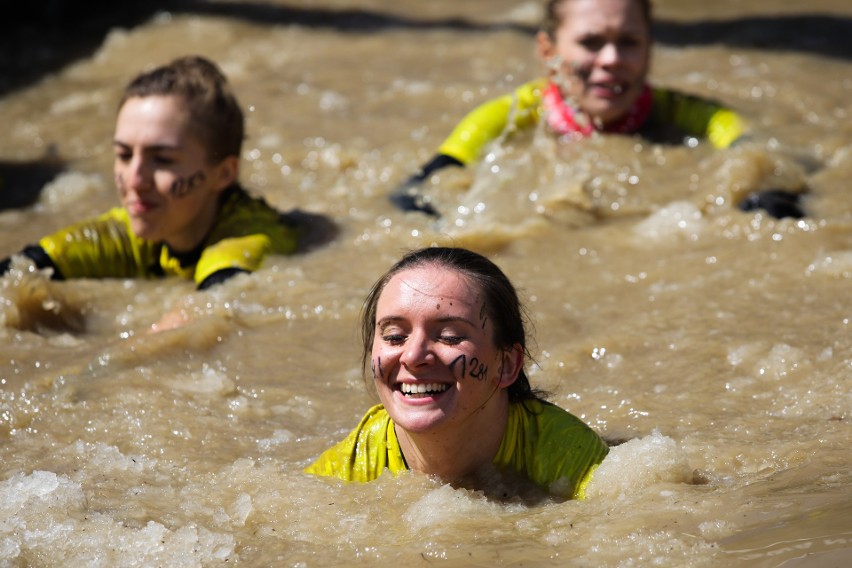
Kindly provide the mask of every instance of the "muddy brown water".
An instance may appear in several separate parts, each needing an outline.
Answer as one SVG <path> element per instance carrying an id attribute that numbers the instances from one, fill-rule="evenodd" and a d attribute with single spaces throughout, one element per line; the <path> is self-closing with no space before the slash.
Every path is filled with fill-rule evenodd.
<path id="1" fill-rule="evenodd" d="M 38 237 L 118 203 L 111 182 L 111 136 L 119 89 L 139 70 L 185 53 L 201 53 L 221 63 L 248 113 L 242 180 L 282 210 L 297 208 L 335 219 L 341 230 L 335 241 L 303 255 L 272 258 L 262 270 L 202 294 L 180 281 L 48 281 L 43 274 L 20 271 L 0 279 L 0 556 L 3 566 L 287 565 L 782 566 L 842 566 L 852 561 L 852 455 L 849 450 L 852 409 L 852 52 L 843 52 L 852 36 L 852 12 L 846 0 L 733 2 L 657 1 L 659 38 L 651 71 L 654 82 L 721 100 L 742 112 L 754 132 L 751 144 L 720 152 L 705 146 L 663 147 L 628 138 L 601 138 L 566 147 L 535 131 L 496 143 L 479 167 L 441 172 L 429 189 L 444 215 L 440 220 L 394 211 L 384 196 L 423 161 L 468 109 L 541 73 L 530 33 L 538 19 L 538 3 L 502 0 L 325 2 L 195 3 L 195 10 L 159 11 L 131 29 L 112 28 L 92 55 L 79 58 L 0 98 L 0 160 L 36 161 L 54 146 L 68 168 L 45 186 L 34 206 L 0 211 L 0 257 Z M 612 450 L 584 502 L 500 501 L 414 474 L 353 486 L 305 476 L 302 467 L 350 430 L 373 400 L 361 378 L 357 336 L 359 309 L 369 286 L 403 251 L 435 242 L 465 245 L 493 257 L 519 287 L 534 326 L 532 381 L 611 440 L 627 441 Z M 806 218 L 778 220 L 737 210 L 731 202 L 766 186 L 809 191 Z M 192 324 L 170 333 L 144 334 L 161 313 L 177 307 L 194 314 Z"/>

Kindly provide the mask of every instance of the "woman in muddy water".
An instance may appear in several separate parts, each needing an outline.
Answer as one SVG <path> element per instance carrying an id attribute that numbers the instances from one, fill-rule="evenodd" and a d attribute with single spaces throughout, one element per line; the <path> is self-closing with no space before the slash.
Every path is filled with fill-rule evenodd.
<path id="1" fill-rule="evenodd" d="M 482 480 L 507 472 L 565 498 L 582 498 L 591 474 L 609 452 L 605 442 L 589 427 L 567 411 L 548 403 L 532 388 L 523 367 L 528 352 L 524 322 L 516 290 L 503 272 L 490 260 L 466 249 L 434 247 L 411 252 L 398 261 L 372 288 L 365 303 L 362 325 L 364 369 L 368 361 L 381 404 L 370 409 L 355 430 L 343 441 L 325 452 L 306 471 L 311 474 L 334 476 L 347 481 L 372 481 L 389 469 L 394 475 L 410 469 L 462 484 L 490 485 Z"/>
<path id="2" fill-rule="evenodd" d="M 442 143 L 434 157 L 390 195 L 391 202 L 401 209 L 439 215 L 428 196 L 422 192 L 422 185 L 437 171 L 448 166 L 468 166 L 479 158 L 485 146 L 509 128 L 525 129 L 544 120 L 549 131 L 563 140 L 578 140 L 596 134 L 637 134 L 653 142 L 676 143 L 688 138 L 706 138 L 715 148 L 727 148 L 746 139 L 745 122 L 737 113 L 714 102 L 667 89 L 650 86 L 647 79 L 652 49 L 651 0 L 549 0 L 546 5 L 544 21 L 536 37 L 538 57 L 547 68 L 547 76 L 524 84 L 514 92 L 483 103 L 468 114 Z M 804 215 L 800 207 L 798 194 L 776 189 L 768 189 L 750 194 L 738 204 L 742 210 L 764 209 L 775 217 L 800 217 Z"/>
<path id="3" fill-rule="evenodd" d="M 244 114 L 224 75 L 213 62 L 200 57 L 188 56 L 141 74 L 128 84 L 120 101 L 113 142 L 115 182 L 122 205 L 94 218 L 65 228 L 20 251 L 33 262 L 37 268 L 51 268 L 53 278 L 159 277 L 173 275 L 193 280 L 201 291 L 239 274 L 257 270 L 269 253 L 289 254 L 297 249 L 298 229 L 262 200 L 249 194 L 237 181 L 244 130 Z M 168 313 L 151 328 L 156 331 L 183 325 L 187 317 L 181 312 Z M 11 267 L 11 257 L 0 263 L 0 274 Z"/>

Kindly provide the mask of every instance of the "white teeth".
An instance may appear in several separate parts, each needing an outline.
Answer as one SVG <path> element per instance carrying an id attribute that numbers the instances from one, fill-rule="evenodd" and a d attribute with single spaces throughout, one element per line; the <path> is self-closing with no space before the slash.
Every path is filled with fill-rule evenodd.
<path id="1" fill-rule="evenodd" d="M 433 393 L 438 393 L 443 392 L 449 388 L 449 386 L 445 384 L 435 383 L 428 384 L 422 383 L 403 383 L 399 386 L 403 394 L 424 394 L 428 392 Z"/>

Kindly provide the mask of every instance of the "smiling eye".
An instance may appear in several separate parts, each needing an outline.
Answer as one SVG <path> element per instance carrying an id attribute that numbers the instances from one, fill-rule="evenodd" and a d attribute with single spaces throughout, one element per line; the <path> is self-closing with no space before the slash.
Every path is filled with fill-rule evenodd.
<path id="1" fill-rule="evenodd" d="M 405 336 L 401 334 L 382 334 L 382 340 L 387 343 L 391 345 L 401 345 L 405 340 Z"/>
<path id="2" fill-rule="evenodd" d="M 584 48 L 589 51 L 594 52 L 600 51 L 607 44 L 603 38 L 595 36 L 585 37 L 580 39 L 578 43 Z"/>
<path id="3" fill-rule="evenodd" d="M 450 335 L 440 335 L 440 341 L 446 344 L 451 345 L 455 345 L 460 344 L 466 338 L 462 336 Z"/>
<path id="4" fill-rule="evenodd" d="M 617 42 L 618 47 L 622 49 L 627 49 L 636 48 L 641 46 L 641 41 L 639 38 L 630 36 L 620 38 Z"/>

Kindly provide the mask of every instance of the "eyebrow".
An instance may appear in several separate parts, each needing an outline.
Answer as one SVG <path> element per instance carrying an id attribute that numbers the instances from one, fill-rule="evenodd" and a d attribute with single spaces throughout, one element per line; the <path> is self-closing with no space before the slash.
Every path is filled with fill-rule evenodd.
<path id="1" fill-rule="evenodd" d="M 159 144 L 159 145 L 144 146 L 144 151 L 148 152 L 171 151 L 178 151 L 182 150 L 182 146 L 176 145 Z M 131 144 L 125 143 L 117 139 L 113 139 L 113 146 L 117 146 L 123 149 L 129 149 L 133 146 Z"/>
<path id="2" fill-rule="evenodd" d="M 444 316 L 446 317 L 435 318 L 433 321 L 440 323 L 460 322 L 473 327 L 477 327 L 472 321 L 466 318 L 458 316 Z M 401 321 L 409 321 L 404 316 L 390 315 L 381 319 L 376 322 L 377 327 L 382 328 L 390 324 Z"/>

